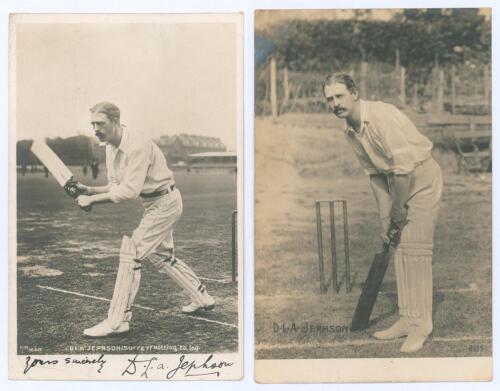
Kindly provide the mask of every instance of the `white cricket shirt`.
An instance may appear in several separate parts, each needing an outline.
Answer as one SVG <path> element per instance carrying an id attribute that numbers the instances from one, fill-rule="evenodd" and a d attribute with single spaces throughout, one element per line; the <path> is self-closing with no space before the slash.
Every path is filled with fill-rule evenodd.
<path id="1" fill-rule="evenodd" d="M 122 138 L 119 146 L 116 148 L 109 144 L 106 145 L 106 163 L 110 197 L 113 202 L 118 202 L 139 197 L 140 193 L 151 193 L 167 189 L 174 183 L 172 171 L 168 168 L 166 160 L 164 155 L 160 149 L 151 139 L 135 132 L 131 131 L 126 128 L 123 128 Z"/>
<path id="2" fill-rule="evenodd" d="M 347 125 L 345 136 L 352 147 L 366 173 L 369 175 L 382 173 L 387 174 L 407 174 L 413 171 L 416 166 L 431 157 L 432 143 L 428 138 L 421 134 L 410 119 L 393 105 L 379 101 L 368 101 L 360 100 L 361 118 L 361 128 L 359 133 Z"/>

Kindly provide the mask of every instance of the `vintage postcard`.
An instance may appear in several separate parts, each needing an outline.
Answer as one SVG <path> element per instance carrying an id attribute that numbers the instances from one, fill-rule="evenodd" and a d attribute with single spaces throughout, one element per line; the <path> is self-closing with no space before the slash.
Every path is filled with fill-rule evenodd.
<path id="1" fill-rule="evenodd" d="M 242 307 L 243 169 L 243 16 L 239 14 L 107 14 L 15 14 L 10 17 L 10 143 L 9 375 L 10 379 L 43 380 L 237 380 L 243 377 L 242 347 L 243 325 Z"/>
<path id="2" fill-rule="evenodd" d="M 265 10 L 255 12 L 255 378 L 260 383 L 435 381 L 486 381 L 492 378 L 492 224 L 491 9 L 449 9 Z"/>

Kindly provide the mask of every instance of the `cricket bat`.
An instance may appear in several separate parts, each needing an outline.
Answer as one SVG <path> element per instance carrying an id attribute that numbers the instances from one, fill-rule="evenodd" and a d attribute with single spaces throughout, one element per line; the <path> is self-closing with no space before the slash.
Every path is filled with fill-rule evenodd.
<path id="1" fill-rule="evenodd" d="M 361 293 L 351 324 L 351 331 L 358 331 L 366 329 L 368 326 L 370 318 L 372 312 L 379 292 L 386 272 L 389 264 L 394 255 L 395 250 L 395 246 L 386 243 L 381 253 L 376 254 L 373 260 L 366 280 Z"/>
<path id="2" fill-rule="evenodd" d="M 66 165 L 61 160 L 45 142 L 40 140 L 35 140 L 32 145 L 31 150 L 36 157 L 40 160 L 54 177 L 60 186 L 64 188 L 68 195 L 76 199 L 81 193 L 73 179 L 73 175 Z M 82 208 L 84 211 L 91 211 L 91 206 Z"/>
<path id="3" fill-rule="evenodd" d="M 39 140 L 35 140 L 32 145 L 31 150 L 54 177 L 61 187 L 64 187 L 68 181 L 72 179 L 73 175 L 67 167 L 53 151 L 44 141 Z"/>

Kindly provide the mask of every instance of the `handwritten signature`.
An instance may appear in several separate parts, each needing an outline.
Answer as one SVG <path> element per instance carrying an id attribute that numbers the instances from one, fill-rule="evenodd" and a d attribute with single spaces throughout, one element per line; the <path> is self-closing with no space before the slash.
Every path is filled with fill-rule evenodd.
<path id="1" fill-rule="evenodd" d="M 87 357 L 81 359 L 79 358 L 67 357 L 62 360 L 56 359 L 49 360 L 45 360 L 37 358 L 32 358 L 31 356 L 27 356 L 25 360 L 25 367 L 23 373 L 26 374 L 32 369 L 36 367 L 44 367 L 55 366 L 59 364 L 59 363 L 67 365 L 69 364 L 84 365 L 93 365 L 98 364 L 99 366 L 97 370 L 98 373 L 101 373 L 106 361 L 102 353 L 98 358 L 94 359 L 90 359 Z"/>
<path id="2" fill-rule="evenodd" d="M 137 353 L 133 358 L 127 358 L 126 368 L 122 371 L 121 376 L 132 376 L 134 375 L 148 379 L 152 373 L 162 371 L 168 380 L 181 376 L 186 377 L 192 377 L 213 376 L 220 377 L 223 370 L 234 365 L 234 362 L 222 361 L 217 361 L 212 354 L 200 359 L 190 359 L 189 356 L 183 355 L 177 358 L 173 365 L 163 362 L 156 356 L 141 359 Z M 91 365 L 97 365 L 97 372 L 101 373 L 107 361 L 102 353 L 98 358 L 90 358 L 86 356 L 84 358 L 68 357 L 45 359 L 29 356 L 25 358 L 25 365 L 23 373 L 26 374 L 35 368 L 43 369 L 60 365 L 78 365 L 82 366 Z"/>
<path id="3" fill-rule="evenodd" d="M 134 375 L 139 373 L 141 377 L 147 378 L 151 371 L 156 370 L 166 371 L 166 379 L 171 379 L 177 375 L 181 375 L 185 377 L 194 377 L 214 375 L 218 377 L 220 376 L 220 370 L 234 365 L 234 362 L 218 361 L 213 360 L 213 355 L 211 354 L 204 360 L 199 361 L 186 359 L 186 355 L 181 355 L 178 361 L 172 369 L 163 363 L 159 361 L 157 357 L 153 357 L 145 359 L 138 359 L 138 355 L 131 359 L 128 359 L 127 367 L 122 371 L 122 376 L 129 375 Z"/>

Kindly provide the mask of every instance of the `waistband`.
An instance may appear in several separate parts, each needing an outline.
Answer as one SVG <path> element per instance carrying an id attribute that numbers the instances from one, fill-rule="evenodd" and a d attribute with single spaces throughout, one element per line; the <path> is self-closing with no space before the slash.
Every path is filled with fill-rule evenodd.
<path id="1" fill-rule="evenodd" d="M 157 197 L 165 195 L 171 193 L 175 188 L 175 184 L 173 184 L 166 188 L 166 189 L 150 193 L 140 193 L 140 197 L 148 199 Z"/>

